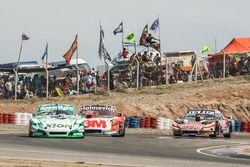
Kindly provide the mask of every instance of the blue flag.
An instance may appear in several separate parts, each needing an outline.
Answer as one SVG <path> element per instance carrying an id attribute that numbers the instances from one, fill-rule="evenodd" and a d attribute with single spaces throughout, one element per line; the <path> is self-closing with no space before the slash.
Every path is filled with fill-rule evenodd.
<path id="1" fill-rule="evenodd" d="M 155 31 L 156 31 L 156 30 L 159 26 L 159 19 L 157 18 L 152 24 L 150 28 L 150 30 Z"/>
<path id="2" fill-rule="evenodd" d="M 121 22 L 117 28 L 113 31 L 114 35 L 116 35 L 118 33 L 122 33 L 123 31 L 123 22 Z"/>

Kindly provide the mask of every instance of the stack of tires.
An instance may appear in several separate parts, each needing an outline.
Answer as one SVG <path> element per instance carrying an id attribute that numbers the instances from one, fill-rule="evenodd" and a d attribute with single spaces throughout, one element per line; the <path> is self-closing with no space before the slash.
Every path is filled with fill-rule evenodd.
<path id="1" fill-rule="evenodd" d="M 129 128 L 140 128 L 140 118 L 136 116 L 132 116 L 134 117 L 131 117 L 130 124 L 129 123 Z"/>
<path id="2" fill-rule="evenodd" d="M 248 128 L 249 126 L 247 121 L 245 122 L 241 122 L 241 132 L 248 132 Z"/>
<path id="3" fill-rule="evenodd" d="M 156 129 L 157 127 L 157 117 L 151 117 L 151 128 Z"/>
<path id="4" fill-rule="evenodd" d="M 3 113 L 0 112 L 0 124 L 3 124 Z"/>
<path id="5" fill-rule="evenodd" d="M 15 124 L 15 114 L 11 113 L 9 114 L 8 115 L 8 123 L 11 124 Z"/>
<path id="6" fill-rule="evenodd" d="M 164 129 L 165 127 L 164 126 L 165 122 L 165 118 L 159 117 L 157 119 L 157 129 Z"/>
<path id="7" fill-rule="evenodd" d="M 145 128 L 150 128 L 151 126 L 151 118 L 152 117 L 148 116 L 146 117 L 145 118 Z"/>
<path id="8" fill-rule="evenodd" d="M 8 113 L 3 113 L 3 122 L 4 124 L 8 124 L 9 122 L 8 123 L 9 115 Z"/>
<path id="9" fill-rule="evenodd" d="M 250 132 L 250 121 L 248 121 L 248 132 Z"/>
<path id="10" fill-rule="evenodd" d="M 235 132 L 240 132 L 241 130 L 241 121 L 235 120 Z"/>
<path id="11" fill-rule="evenodd" d="M 125 120 L 125 127 L 128 128 L 129 128 L 131 117 L 126 117 Z"/>
<path id="12" fill-rule="evenodd" d="M 145 128 L 145 117 L 141 117 L 140 120 L 140 128 Z"/>
<path id="13" fill-rule="evenodd" d="M 20 112 L 16 112 L 14 113 L 15 123 L 17 125 L 28 125 L 29 123 L 30 118 L 31 120 L 32 114 L 30 113 L 24 113 Z"/>

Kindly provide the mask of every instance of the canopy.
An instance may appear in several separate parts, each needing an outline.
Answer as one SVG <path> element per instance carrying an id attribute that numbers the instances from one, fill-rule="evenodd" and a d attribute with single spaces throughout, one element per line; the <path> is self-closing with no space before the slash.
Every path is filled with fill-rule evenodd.
<path id="1" fill-rule="evenodd" d="M 236 53 L 245 53 L 250 52 L 250 38 L 233 38 L 231 42 L 223 49 L 225 53 L 231 54 Z"/>

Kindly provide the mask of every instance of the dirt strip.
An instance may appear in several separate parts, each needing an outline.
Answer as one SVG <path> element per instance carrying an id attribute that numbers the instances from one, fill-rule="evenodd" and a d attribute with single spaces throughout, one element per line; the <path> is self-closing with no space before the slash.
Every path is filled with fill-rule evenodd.
<path id="1" fill-rule="evenodd" d="M 6 159 L 0 158 L 0 167 L 51 167 L 49 166 L 58 167 L 78 167 L 129 167 L 127 166 L 116 165 L 106 164 L 108 165 L 102 164 L 94 164 L 82 162 L 68 162 L 54 161 L 36 160 L 17 159 Z"/>

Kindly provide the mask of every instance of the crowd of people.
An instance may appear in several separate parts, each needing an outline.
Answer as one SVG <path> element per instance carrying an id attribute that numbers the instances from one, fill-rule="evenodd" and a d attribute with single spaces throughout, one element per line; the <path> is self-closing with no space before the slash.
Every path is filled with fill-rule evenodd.
<path id="1" fill-rule="evenodd" d="M 47 79 L 42 75 L 40 76 L 36 74 L 32 77 L 30 75 L 24 74 L 20 74 L 18 77 L 16 93 L 17 100 L 18 99 L 30 98 L 31 96 L 46 97 Z M 72 74 L 68 74 L 64 77 L 49 76 L 49 80 L 48 91 L 50 97 L 56 96 L 69 95 L 77 94 L 77 79 L 75 74 L 71 73 Z M 15 79 L 14 75 L 6 74 L 4 74 L 0 76 L 0 98 L 13 99 L 15 95 Z M 82 73 L 80 76 L 79 87 L 79 93 L 81 94 L 85 93 L 94 92 L 94 87 L 96 83 L 95 73 L 91 72 L 86 73 Z"/>
<path id="2" fill-rule="evenodd" d="M 110 78 L 109 82 L 110 90 L 115 89 L 117 85 L 122 84 L 127 87 L 148 86 L 166 84 L 166 65 L 161 62 L 161 56 L 157 53 L 154 54 L 150 52 L 144 51 L 143 53 L 133 54 L 125 61 L 110 70 Z M 31 96 L 46 97 L 46 85 L 47 81 L 44 75 L 33 75 L 33 76 L 26 74 L 19 74 L 16 93 L 18 99 L 30 98 Z M 62 77 L 49 76 L 48 92 L 50 97 L 58 96 L 71 95 L 77 94 L 77 83 L 76 70 Z M 96 92 L 96 87 L 107 87 L 108 76 L 106 71 L 102 74 L 93 70 L 89 70 L 88 72 L 80 73 L 79 84 L 79 94 Z M 231 59 L 227 59 L 225 65 L 225 71 L 226 77 L 231 76 L 250 74 L 250 57 L 241 57 L 238 61 L 232 57 Z M 191 74 L 191 70 L 184 70 L 181 65 L 177 63 L 172 63 L 168 65 L 168 78 L 167 82 L 170 84 L 186 82 L 194 80 L 194 73 Z M 206 63 L 207 69 L 203 66 L 200 67 L 200 72 L 198 75 L 198 79 L 218 78 L 223 77 L 223 60 L 211 61 Z M 15 94 L 15 78 L 13 74 L 3 73 L 0 76 L 0 98 L 13 99 Z M 139 75 L 137 75 L 138 68 L 136 67 L 139 63 Z M 127 50 L 123 50 L 124 54 Z"/>
<path id="3" fill-rule="evenodd" d="M 135 87 L 137 80 L 137 63 L 139 63 L 139 86 L 148 86 L 153 85 L 166 84 L 166 67 L 165 62 L 161 62 L 161 58 L 157 52 L 154 56 L 152 52 L 143 51 L 143 54 L 139 53 L 133 54 L 129 57 L 128 61 L 124 61 L 123 64 L 119 65 L 122 68 L 118 68 L 119 70 L 114 71 L 114 79 L 118 84 L 118 82 L 122 83 L 127 86 Z M 195 72 L 191 72 L 193 67 L 188 69 L 182 69 L 183 66 L 177 62 L 173 62 L 168 65 L 168 80 L 167 82 L 171 84 L 176 83 L 180 83 L 195 80 Z M 242 75 L 250 73 L 250 56 L 246 57 L 247 56 L 242 56 L 238 62 L 236 58 L 232 57 L 225 62 L 225 77 L 231 76 Z M 224 60 L 220 59 L 215 61 L 210 61 L 204 62 L 199 64 L 199 68 L 197 78 L 200 79 L 219 78 L 223 77 L 223 61 Z M 194 62 L 190 62 L 190 64 L 194 65 Z"/>

